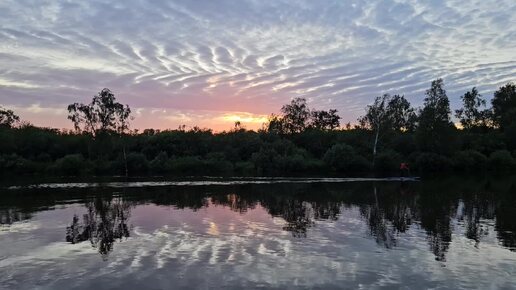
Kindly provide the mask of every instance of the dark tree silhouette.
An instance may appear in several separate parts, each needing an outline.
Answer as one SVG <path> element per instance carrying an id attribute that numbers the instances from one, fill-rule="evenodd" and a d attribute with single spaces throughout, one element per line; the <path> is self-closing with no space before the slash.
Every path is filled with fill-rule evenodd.
<path id="1" fill-rule="evenodd" d="M 19 123 L 20 119 L 12 110 L 6 109 L 0 106 L 0 126 L 3 126 L 11 128 L 12 127 L 18 123 Z"/>
<path id="2" fill-rule="evenodd" d="M 477 128 L 486 128 L 490 127 L 491 110 L 487 109 L 481 109 L 486 107 L 486 102 L 478 92 L 475 87 L 470 91 L 466 92 L 461 98 L 463 103 L 463 107 L 455 111 L 456 113 L 455 115 L 459 120 L 463 128 L 467 130 L 471 130 Z"/>
<path id="3" fill-rule="evenodd" d="M 376 158 L 378 143 L 381 136 L 408 131 L 412 132 L 414 130 L 417 117 L 409 102 L 401 95 L 396 95 L 392 96 L 388 94 L 384 94 L 383 96 L 375 98 L 374 102 L 366 107 L 366 114 L 358 119 L 359 123 L 362 128 L 370 129 L 374 132 L 373 155 L 373 164 Z"/>
<path id="4" fill-rule="evenodd" d="M 332 130 L 337 129 L 340 125 L 339 121 L 341 118 L 337 114 L 337 110 L 333 109 L 328 110 L 330 111 L 319 110 L 315 110 L 311 112 L 310 121 L 310 126 L 319 130 Z"/>
<path id="5" fill-rule="evenodd" d="M 426 91 L 426 96 L 424 100 L 424 106 L 420 111 L 418 121 L 419 121 L 416 136 L 421 150 L 443 154 L 449 153 L 452 151 L 454 144 L 454 131 L 455 127 L 451 121 L 451 112 L 448 97 L 444 88 L 444 84 L 442 78 L 432 81 L 431 88 Z"/>
<path id="6" fill-rule="evenodd" d="M 113 93 L 109 89 L 105 88 L 100 92 L 94 96 L 90 104 L 75 103 L 68 105 L 69 118 L 73 123 L 76 131 L 80 133 L 84 132 L 91 135 L 98 142 L 104 141 L 98 136 L 105 136 L 115 132 L 121 139 L 128 129 L 131 110 L 128 105 L 124 105 L 117 102 Z M 128 176 L 128 168 L 125 142 L 123 142 L 123 149 L 122 147 L 125 169 L 125 175 Z M 106 144 L 101 144 L 102 149 Z"/>
<path id="7" fill-rule="evenodd" d="M 68 118 L 73 122 L 75 129 L 79 132 L 85 132 L 90 134 L 95 137 L 101 133 L 114 132 L 122 134 L 127 130 L 129 125 L 128 121 L 131 113 L 130 107 L 117 102 L 115 96 L 109 89 L 106 88 L 94 96 L 90 104 L 75 103 L 68 105 L 68 111 L 69 113 Z"/>
<path id="8" fill-rule="evenodd" d="M 283 115 L 282 120 L 285 132 L 288 134 L 299 133 L 303 131 L 307 128 L 310 116 L 310 111 L 304 98 L 294 98 L 290 104 L 285 105 L 280 109 Z"/>
<path id="9" fill-rule="evenodd" d="M 516 124 L 516 84 L 512 83 L 509 83 L 499 88 L 495 93 L 492 100 L 493 112 L 493 120 L 496 126 L 503 130 L 507 128 Z"/>

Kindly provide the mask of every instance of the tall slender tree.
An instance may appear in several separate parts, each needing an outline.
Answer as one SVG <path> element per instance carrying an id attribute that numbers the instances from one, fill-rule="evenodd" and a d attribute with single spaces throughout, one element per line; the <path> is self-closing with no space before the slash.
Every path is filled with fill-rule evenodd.
<path id="1" fill-rule="evenodd" d="M 376 157 L 378 141 L 379 140 L 380 132 L 383 128 L 387 126 L 389 122 L 387 105 L 389 101 L 390 97 L 388 94 L 384 94 L 384 95 L 380 97 L 376 97 L 373 104 L 367 106 L 366 111 L 366 115 L 360 118 L 359 122 L 361 126 L 372 129 L 375 133 L 373 148 L 373 166 Z"/>
<path id="2" fill-rule="evenodd" d="M 75 103 L 68 105 L 68 111 L 69 113 L 68 118 L 72 121 L 77 132 L 90 134 L 94 140 L 98 139 L 101 135 L 117 134 L 122 139 L 129 127 L 129 122 L 131 111 L 128 105 L 124 105 L 116 101 L 114 94 L 109 89 L 105 88 L 94 96 L 90 104 Z M 125 144 L 122 140 L 122 147 L 125 166 L 125 172 L 128 176 L 127 158 L 126 153 Z"/>
<path id="3" fill-rule="evenodd" d="M 444 83 L 442 79 L 439 79 L 432 81 L 431 86 L 426 92 L 423 108 L 420 110 L 418 120 L 418 125 L 416 133 L 416 139 L 421 150 L 443 154 L 448 153 L 453 146 L 453 129 L 455 128 L 451 120 L 451 113 L 449 100 L 444 87 Z"/>

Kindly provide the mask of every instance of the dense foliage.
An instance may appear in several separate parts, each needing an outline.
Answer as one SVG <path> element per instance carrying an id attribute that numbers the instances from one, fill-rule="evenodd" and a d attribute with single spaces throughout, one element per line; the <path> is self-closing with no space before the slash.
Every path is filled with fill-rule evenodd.
<path id="1" fill-rule="evenodd" d="M 336 110 L 311 110 L 305 99 L 298 98 L 283 107 L 279 115 L 271 115 L 263 129 L 257 131 L 247 130 L 238 122 L 233 130 L 218 133 L 196 127 L 188 130 L 183 126 L 175 130 L 162 131 L 150 129 L 140 132 L 127 130 L 131 112 L 128 106 L 117 103 L 112 92 L 105 89 L 95 96 L 90 104 L 73 104 L 68 107 L 70 120 L 74 123 L 75 131 L 60 131 L 56 129 L 40 128 L 21 122 L 12 110 L 0 109 L 0 174 L 114 175 L 124 174 L 137 175 L 271 175 L 322 174 L 357 175 L 376 173 L 399 174 L 400 162 L 409 163 L 412 172 L 448 172 L 510 171 L 516 169 L 516 86 L 510 83 L 498 89 L 493 96 L 491 108 L 487 108 L 486 102 L 475 88 L 462 95 L 463 107 L 454 112 L 461 125 L 457 128 L 452 121 L 449 101 L 442 79 L 434 80 L 426 92 L 423 107 L 415 109 L 403 95 L 384 95 L 375 99 L 354 127 L 341 128 Z"/>

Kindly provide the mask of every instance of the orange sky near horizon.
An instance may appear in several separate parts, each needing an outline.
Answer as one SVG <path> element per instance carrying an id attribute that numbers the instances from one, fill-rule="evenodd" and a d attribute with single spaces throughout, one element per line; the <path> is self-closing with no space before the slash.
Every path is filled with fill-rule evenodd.
<path id="1" fill-rule="evenodd" d="M 184 112 L 164 109 L 133 109 L 132 112 L 134 119 L 130 121 L 131 129 L 138 129 L 140 132 L 145 129 L 157 129 L 161 130 L 176 129 L 181 125 L 185 125 L 187 129 L 196 126 L 202 128 L 212 129 L 215 133 L 229 130 L 234 128 L 235 122 L 239 121 L 244 128 L 251 130 L 258 130 L 267 122 L 268 114 L 254 114 L 246 112 L 224 112 L 200 111 Z M 26 108 L 10 107 L 21 119 L 37 126 L 61 129 L 73 129 L 73 125 L 71 121 L 67 119 L 67 112 L 65 108 L 44 108 L 34 105 Z"/>

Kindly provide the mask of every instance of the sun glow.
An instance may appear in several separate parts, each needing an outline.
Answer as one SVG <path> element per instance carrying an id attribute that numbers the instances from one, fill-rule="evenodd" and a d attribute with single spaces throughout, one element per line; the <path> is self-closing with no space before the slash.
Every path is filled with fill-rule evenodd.
<path id="1" fill-rule="evenodd" d="M 249 113 L 229 113 L 225 114 L 221 117 L 224 121 L 229 122 L 239 122 L 246 123 L 261 124 L 267 122 L 267 115 L 256 115 Z"/>

